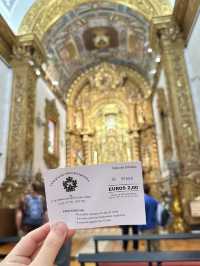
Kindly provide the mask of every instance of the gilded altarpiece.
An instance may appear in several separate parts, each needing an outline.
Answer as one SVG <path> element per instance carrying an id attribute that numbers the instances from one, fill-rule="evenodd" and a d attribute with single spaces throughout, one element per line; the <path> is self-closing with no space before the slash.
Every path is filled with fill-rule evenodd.
<path id="1" fill-rule="evenodd" d="M 67 165 L 88 164 L 93 164 L 111 162 L 125 162 L 133 160 L 142 160 L 146 178 L 150 182 L 157 179 L 159 172 L 158 154 L 153 115 L 152 108 L 152 89 L 144 79 L 135 71 L 127 67 L 114 65 L 106 63 L 103 63 L 90 69 L 83 74 L 72 84 L 67 97 L 68 120 L 67 139 Z"/>

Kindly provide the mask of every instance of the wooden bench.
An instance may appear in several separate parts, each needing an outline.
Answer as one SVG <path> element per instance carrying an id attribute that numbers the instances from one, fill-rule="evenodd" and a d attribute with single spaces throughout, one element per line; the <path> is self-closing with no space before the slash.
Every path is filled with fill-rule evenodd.
<path id="1" fill-rule="evenodd" d="M 126 241 L 133 240 L 145 240 L 147 243 L 147 251 L 151 251 L 152 249 L 151 247 L 152 241 L 165 240 L 183 240 L 199 239 L 200 241 L 200 234 L 186 233 L 179 233 L 177 234 L 172 234 L 154 235 L 110 235 L 94 236 L 93 238 L 95 245 L 95 253 L 97 253 L 99 252 L 98 243 L 100 241 L 119 241 L 128 240 Z"/>
<path id="2" fill-rule="evenodd" d="M 158 252 L 141 252 L 136 251 L 132 252 L 104 252 L 93 254 L 79 254 L 78 259 L 81 265 L 81 266 L 85 266 L 85 263 L 118 263 L 145 262 L 150 263 L 154 262 L 158 265 L 162 265 L 162 262 L 184 262 L 182 261 L 199 262 L 200 260 L 200 252 L 198 251 L 183 251 L 175 252 L 177 251 L 169 252 L 164 252 L 166 251 Z"/>
<path id="3" fill-rule="evenodd" d="M 14 236 L 12 237 L 0 237 L 0 258 L 4 258 L 12 249 L 20 239 L 18 236 Z"/>
<path id="4" fill-rule="evenodd" d="M 16 244 L 20 239 L 20 237 L 16 236 L 13 236 L 9 237 L 0 237 L 0 245 L 3 244 L 11 243 L 15 243 Z"/>

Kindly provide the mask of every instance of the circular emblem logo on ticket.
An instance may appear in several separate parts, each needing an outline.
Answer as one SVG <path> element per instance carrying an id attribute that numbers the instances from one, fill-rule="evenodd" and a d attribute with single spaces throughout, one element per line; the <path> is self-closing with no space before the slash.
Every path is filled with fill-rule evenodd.
<path id="1" fill-rule="evenodd" d="M 68 176 L 64 182 L 63 180 L 63 186 L 66 191 L 67 192 L 71 192 L 75 191 L 78 186 L 77 184 L 77 180 L 70 176 Z"/>

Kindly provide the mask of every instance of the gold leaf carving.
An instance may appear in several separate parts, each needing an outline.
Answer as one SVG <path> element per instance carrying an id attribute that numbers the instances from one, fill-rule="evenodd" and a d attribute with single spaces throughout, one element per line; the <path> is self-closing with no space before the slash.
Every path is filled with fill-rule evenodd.
<path id="1" fill-rule="evenodd" d="M 23 21 L 20 29 L 20 33 L 24 34 L 26 33 L 33 32 L 41 39 L 46 31 L 61 17 L 71 10 L 79 6 L 80 5 L 88 2 L 88 0 L 73 0 L 69 1 L 57 0 L 39 0 L 34 4 L 26 15 Z M 168 15 L 172 14 L 172 8 L 167 0 L 136 0 L 138 1 L 132 0 L 106 0 L 114 4 L 121 4 L 127 6 L 132 9 L 140 13 L 150 21 L 154 16 L 159 16 Z M 90 0 L 89 3 L 99 4 L 99 2 L 94 0 Z"/>

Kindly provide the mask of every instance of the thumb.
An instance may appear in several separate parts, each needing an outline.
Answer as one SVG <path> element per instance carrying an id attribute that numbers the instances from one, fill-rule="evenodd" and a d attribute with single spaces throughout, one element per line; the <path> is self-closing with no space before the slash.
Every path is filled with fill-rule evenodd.
<path id="1" fill-rule="evenodd" d="M 60 249 L 64 243 L 68 234 L 69 229 L 68 228 L 63 222 L 59 222 L 54 224 L 53 224 L 49 233 L 40 250 L 33 262 L 30 264 L 33 266 L 39 265 L 52 266 L 54 263 L 56 257 Z"/>

